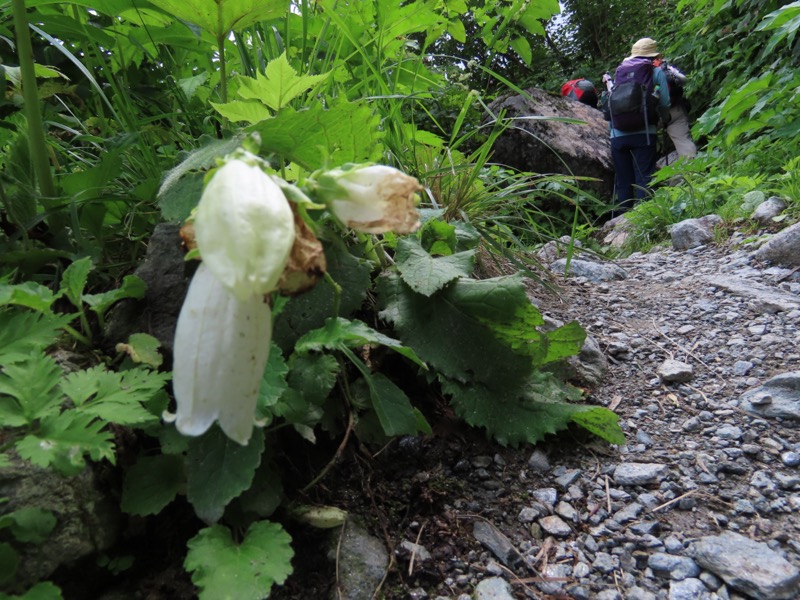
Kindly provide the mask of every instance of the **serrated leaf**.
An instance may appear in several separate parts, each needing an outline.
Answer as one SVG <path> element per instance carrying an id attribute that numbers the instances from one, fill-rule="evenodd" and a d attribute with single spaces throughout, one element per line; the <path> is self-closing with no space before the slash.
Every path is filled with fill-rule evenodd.
<path id="1" fill-rule="evenodd" d="M 214 427 L 201 437 L 191 439 L 186 459 L 187 487 L 187 497 L 198 516 L 207 523 L 215 522 L 221 518 L 227 504 L 249 487 L 252 482 L 254 473 L 260 462 L 264 446 L 264 435 L 262 430 L 256 428 L 246 447 L 230 439 L 218 427 Z"/>
<path id="2" fill-rule="evenodd" d="M 27 312 L 18 312 L 0 309 L 0 364 L 6 365 L 26 360 L 33 354 L 48 347 L 56 340 L 59 328 L 69 323 L 73 319 L 71 315 L 57 317 Z"/>
<path id="3" fill-rule="evenodd" d="M 27 507 L 6 514 L 0 517 L 0 528 L 8 527 L 15 538 L 18 542 L 39 544 L 46 541 L 58 521 L 51 511 L 36 507 Z"/>
<path id="4" fill-rule="evenodd" d="M 256 418 L 260 419 L 271 418 L 271 414 L 270 407 L 277 403 L 281 396 L 288 387 L 286 380 L 286 375 L 290 371 L 284 360 L 280 348 L 272 341 L 268 359 L 260 385 L 256 411 Z"/>
<path id="5" fill-rule="evenodd" d="M 230 530 L 219 524 L 202 530 L 188 542 L 188 552 L 183 566 L 192 574 L 192 581 L 200 589 L 199 600 L 261 600 L 269 596 L 270 590 L 274 584 L 282 584 L 292 572 L 291 561 L 293 554 L 290 537 L 279 524 L 262 521 L 251 524 L 240 544 L 234 543 Z"/>
<path id="6" fill-rule="evenodd" d="M 234 100 L 227 103 L 209 103 L 224 117 L 233 122 L 244 122 L 250 125 L 255 124 L 272 117 L 271 113 L 261 102 L 244 100 Z"/>
<path id="7" fill-rule="evenodd" d="M 275 111 L 279 110 L 301 94 L 309 90 L 329 77 L 329 73 L 318 75 L 305 75 L 299 76 L 289 63 L 285 52 L 267 64 L 265 75 L 258 74 L 256 78 L 244 77 L 238 78 L 239 88 L 237 93 L 241 98 L 257 100 Z"/>
<path id="8" fill-rule="evenodd" d="M 287 7 L 285 0 L 152 0 L 151 4 L 184 21 L 195 24 L 218 39 L 225 36 L 229 31 L 238 31 L 262 21 L 277 18 L 285 14 Z"/>
<path id="9" fill-rule="evenodd" d="M 438 254 L 444 256 L 452 255 L 455 251 L 457 241 L 456 228 L 453 224 L 443 221 L 438 218 L 436 218 L 425 221 L 419 233 L 420 243 L 423 249 L 427 250 L 430 254 L 434 255 Z M 434 252 L 434 247 L 438 247 L 442 249 Z"/>
<path id="10" fill-rule="evenodd" d="M 332 316 L 332 307 L 334 303 L 334 292 L 330 285 L 321 282 L 310 291 L 290 300 L 275 323 L 273 339 L 288 356 L 291 352 L 297 339 L 306 332 L 323 326 L 326 319 Z M 354 257 L 343 244 L 325 244 L 325 253 L 328 273 L 341 287 L 340 316 L 348 316 L 360 306 L 371 284 L 370 274 L 372 266 L 367 261 Z"/>
<path id="11" fill-rule="evenodd" d="M 113 465 L 115 461 L 112 433 L 102 430 L 105 424 L 90 415 L 84 415 L 74 411 L 68 411 L 59 415 L 43 419 L 37 433 L 26 436 L 15 445 L 20 456 L 38 466 L 46 468 L 52 466 L 64 475 L 74 475 L 82 471 L 85 466 L 84 455 L 88 454 L 92 460 L 99 461 L 107 458 Z"/>
<path id="12" fill-rule="evenodd" d="M 315 442 L 315 436 L 308 429 L 312 428 L 320 421 L 323 416 L 323 410 L 318 406 L 310 403 L 299 391 L 292 389 L 287 389 L 282 395 L 279 400 L 272 408 L 272 412 L 275 416 L 283 418 L 286 422 L 292 424 L 304 438 L 313 443 Z"/>
<path id="13" fill-rule="evenodd" d="M 59 296 L 63 294 L 67 297 L 74 306 L 81 308 L 82 295 L 88 281 L 88 275 L 94 266 L 90 257 L 85 257 L 71 263 L 65 270 L 62 276 L 59 292 Z"/>
<path id="14" fill-rule="evenodd" d="M 94 312 L 102 316 L 108 309 L 112 305 L 118 301 L 127 298 L 140 299 L 144 297 L 147 287 L 144 281 L 136 275 L 128 275 L 123 278 L 122 285 L 118 288 L 99 294 L 92 294 L 84 295 L 82 299 Z"/>
<path id="15" fill-rule="evenodd" d="M 413 237 L 405 237 L 398 242 L 396 256 L 396 265 L 404 281 L 416 292 L 428 297 L 444 287 L 449 283 L 462 277 L 469 277 L 473 270 L 475 252 L 471 250 L 447 256 L 434 257 L 422 248 L 419 241 Z"/>
<path id="16" fill-rule="evenodd" d="M 192 172 L 183 176 L 167 187 L 163 187 L 158 197 L 158 204 L 164 221 L 181 222 L 186 220 L 198 203 L 203 191 L 205 173 L 199 172 Z"/>
<path id="17" fill-rule="evenodd" d="M 158 456 L 140 458 L 126 473 L 122 491 L 121 508 L 124 512 L 135 515 L 145 516 L 159 513 L 166 506 L 185 488 L 186 480 L 183 457 L 175 455 L 156 455 Z"/>
<path id="18" fill-rule="evenodd" d="M 313 351 L 330 350 L 340 350 L 344 348 L 354 348 L 369 344 L 380 344 L 393 350 L 425 369 L 424 364 L 412 349 L 404 346 L 397 340 L 376 331 L 360 321 L 352 321 L 341 318 L 331 318 L 326 321 L 324 327 L 310 332 L 303 336 L 296 344 L 295 351 L 299 354 Z"/>
<path id="19" fill-rule="evenodd" d="M 163 388 L 170 375 L 153 371 L 140 367 L 121 372 L 110 372 L 100 365 L 89 369 L 75 372 L 65 375 L 60 388 L 75 405 L 77 411 L 89 415 L 99 417 L 107 421 L 123 425 L 138 425 L 158 420 L 142 404 L 152 399 L 156 392 Z"/>
<path id="20" fill-rule="evenodd" d="M 431 430 L 425 419 L 419 420 L 420 414 L 414 409 L 405 393 L 391 381 L 380 373 L 374 373 L 365 379 L 370 391 L 372 406 L 377 415 L 384 433 L 388 436 L 415 435 L 421 430 L 431 434 Z"/>
<path id="21" fill-rule="evenodd" d="M 336 382 L 340 369 L 339 363 L 334 356 L 327 354 L 318 355 L 295 355 L 292 360 L 288 381 L 291 388 L 303 394 L 303 397 L 313 404 L 321 405 L 327 399 Z"/>
<path id="22" fill-rule="evenodd" d="M 622 445 L 626 444 L 624 433 L 618 424 L 619 418 L 613 411 L 603 407 L 590 407 L 582 406 L 583 410 L 579 411 L 572 415 L 572 420 L 592 433 L 605 440 L 613 444 Z"/>
<path id="23" fill-rule="evenodd" d="M 546 364 L 569 356 L 577 355 L 581 350 L 586 339 L 586 332 L 577 321 L 573 321 L 546 333 L 545 334 L 548 340 L 547 348 L 547 352 L 543 360 L 542 364 Z"/>
<path id="24" fill-rule="evenodd" d="M 379 118 L 367 104 L 339 101 L 326 110 L 320 103 L 299 112 L 287 106 L 274 117 L 249 127 L 247 131 L 257 131 L 262 137 L 262 152 L 276 154 L 288 161 L 294 162 L 311 171 L 316 170 L 326 164 L 340 164 L 379 161 L 382 152 L 381 143 L 382 134 L 379 129 Z"/>
<path id="25" fill-rule="evenodd" d="M 50 289 L 42 285 L 32 281 L 26 281 L 26 282 L 14 285 L 6 283 L 0 283 L 0 306 L 13 305 L 21 306 L 32 309 L 44 314 L 49 314 L 51 311 L 51 306 L 55 299 L 54 295 Z"/>
<path id="26" fill-rule="evenodd" d="M 35 354 L 23 362 L 6 366 L 0 376 L 0 425 L 12 427 L 21 426 L 60 412 L 61 395 L 57 389 L 62 372 L 53 359 L 42 354 Z"/>
<path id="27" fill-rule="evenodd" d="M 141 333 L 137 333 L 130 336 L 127 344 L 119 343 L 116 347 L 117 352 L 126 352 L 135 363 L 140 363 L 156 369 L 163 363 L 163 357 L 159 351 L 161 343 L 157 338 L 148 334 Z"/>

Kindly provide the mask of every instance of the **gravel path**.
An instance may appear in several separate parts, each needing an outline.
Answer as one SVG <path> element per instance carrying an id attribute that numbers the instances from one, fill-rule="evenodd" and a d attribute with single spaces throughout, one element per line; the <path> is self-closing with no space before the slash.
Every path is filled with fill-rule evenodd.
<path id="1" fill-rule="evenodd" d="M 368 599 L 377 587 L 385 599 L 504 600 L 524 598 L 674 600 L 755 598 L 765 600 L 800 599 L 800 273 L 754 263 L 749 252 L 706 246 L 683 252 L 666 251 L 634 255 L 613 265 L 578 265 L 588 277 L 611 278 L 600 282 L 574 276 L 564 285 L 561 299 L 536 301 L 547 315 L 560 320 L 578 319 L 600 346 L 593 360 L 607 363 L 607 374 L 591 389 L 590 402 L 614 408 L 630 443 L 614 448 L 577 430 L 532 448 L 506 449 L 489 443 L 480 434 L 444 420 L 432 439 L 405 439 L 373 457 L 342 466 L 327 501 L 363 516 L 364 528 L 348 523 L 344 535 L 334 532 L 329 554 L 335 575 L 315 564 L 313 572 L 300 568 L 277 598 L 310 598 L 307 585 L 316 578 L 319 597 Z"/>

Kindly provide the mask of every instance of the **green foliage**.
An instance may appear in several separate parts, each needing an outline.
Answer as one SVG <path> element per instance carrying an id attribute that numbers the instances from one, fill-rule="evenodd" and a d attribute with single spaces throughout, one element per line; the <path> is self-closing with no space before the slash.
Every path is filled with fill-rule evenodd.
<path id="1" fill-rule="evenodd" d="M 134 466 L 129 469 L 126 474 L 122 493 L 121 506 L 122 510 L 130 514 L 142 516 L 157 514 L 174 499 L 179 492 L 185 492 L 186 478 L 183 459 L 179 455 L 162 455 L 141 457 Z"/>
<path id="2" fill-rule="evenodd" d="M 292 571 L 291 562 L 293 552 L 290 546 L 290 537 L 278 524 L 262 521 L 251 524 L 240 543 L 233 540 L 230 530 L 219 524 L 202 530 L 188 542 L 189 549 L 184 565 L 192 575 L 192 580 L 200 590 L 199 599 L 204 600 L 260 600 L 268 596 L 273 584 L 282 584 Z"/>

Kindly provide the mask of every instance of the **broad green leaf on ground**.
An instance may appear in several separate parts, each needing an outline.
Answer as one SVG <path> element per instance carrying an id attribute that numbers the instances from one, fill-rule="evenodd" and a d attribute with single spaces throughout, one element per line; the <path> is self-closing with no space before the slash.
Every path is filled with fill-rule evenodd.
<path id="1" fill-rule="evenodd" d="M 398 241 L 395 259 L 397 267 L 404 281 L 416 292 L 428 297 L 441 289 L 451 282 L 462 277 L 468 277 L 473 272 L 475 251 L 471 250 L 446 256 L 433 257 L 421 246 L 417 238 L 409 236 Z"/>
<path id="2" fill-rule="evenodd" d="M 535 328 L 544 324 L 544 320 L 539 310 L 526 299 L 525 302 L 517 302 L 512 312 L 482 318 L 483 322 L 494 331 L 498 338 L 506 343 L 517 352 L 528 356 L 531 360 L 533 365 L 540 365 L 544 363 L 548 353 L 548 339 L 546 335 Z"/>
<path id="3" fill-rule="evenodd" d="M 79 308 L 82 306 L 82 295 L 87 284 L 89 272 L 93 269 L 93 265 L 92 261 L 88 256 L 71 263 L 65 270 L 62 276 L 59 292 L 59 295 L 65 295 L 73 305 Z"/>
<path id="4" fill-rule="evenodd" d="M 264 446 L 264 435 L 262 429 L 255 429 L 247 446 L 243 446 L 225 436 L 219 427 L 214 427 L 205 434 L 190 441 L 189 449 L 186 459 L 187 485 L 187 497 L 198 516 L 208 524 L 220 520 L 228 503 L 249 487 L 252 482 L 254 473 L 260 462 Z"/>
<path id="5" fill-rule="evenodd" d="M 391 381 L 380 373 L 374 373 L 365 379 L 370 391 L 372 406 L 379 419 L 382 429 L 387 436 L 414 435 L 421 430 L 430 435 L 431 430 L 424 418 L 420 421 L 421 414 L 415 410 L 405 393 Z"/>
<path id="6" fill-rule="evenodd" d="M 157 514 L 173 500 L 177 494 L 185 490 L 186 480 L 183 457 L 176 455 L 158 455 L 150 457 L 142 457 L 126 472 L 122 492 L 121 507 L 124 512 L 135 515 L 144 516 Z"/>
<path id="7" fill-rule="evenodd" d="M 266 67 L 266 75 L 257 74 L 256 78 L 244 77 L 238 77 L 239 88 L 237 94 L 245 100 L 256 100 L 262 103 L 274 111 L 279 110 L 301 94 L 308 91 L 328 78 L 330 73 L 318 75 L 298 75 L 289 63 L 285 52 L 271 60 Z"/>
<path id="8" fill-rule="evenodd" d="M 48 314 L 55 299 L 54 295 L 50 289 L 33 281 L 27 281 L 20 284 L 16 284 L 0 283 L 0 306 L 14 305 L 21 306 L 35 310 L 41 313 Z"/>
<path id="9" fill-rule="evenodd" d="M 334 356 L 327 354 L 321 355 L 295 355 L 292 360 L 288 380 L 290 387 L 302 393 L 304 398 L 314 404 L 321 405 L 329 395 L 335 384 L 337 376 L 340 370 L 340 365 Z"/>
<path id="10" fill-rule="evenodd" d="M 402 345 L 399 341 L 374 330 L 361 321 L 353 321 L 341 318 L 332 318 L 327 320 L 324 326 L 308 333 L 298 340 L 294 351 L 299 354 L 324 350 L 340 350 L 344 348 L 354 348 L 369 344 L 380 344 L 393 350 L 424 368 L 425 364 L 420 359 L 413 350 Z"/>
<path id="11" fill-rule="evenodd" d="M 71 373 L 64 377 L 60 388 L 74 404 L 77 411 L 86 414 L 99 417 L 107 421 L 123 425 L 138 425 L 157 420 L 142 404 L 150 400 L 165 384 L 171 374 L 156 372 L 140 367 L 120 372 L 110 372 L 100 365 L 92 368 Z"/>
<path id="12" fill-rule="evenodd" d="M 254 516 L 261 519 L 270 517 L 283 501 L 283 485 L 281 472 L 272 460 L 265 455 L 255 474 L 252 485 L 235 501 L 236 506 L 242 513 L 248 524 L 252 521 Z M 269 448 L 264 453 L 269 454 Z M 226 522 L 230 516 L 226 515 Z"/>
<path id="13" fill-rule="evenodd" d="M 130 336 L 127 344 L 121 343 L 116 346 L 117 352 L 124 352 L 128 354 L 133 362 L 143 364 L 155 369 L 161 366 L 163 362 L 163 357 L 159 351 L 161 344 L 157 338 L 148 334 L 141 333 L 137 333 Z"/>
<path id="14" fill-rule="evenodd" d="M 8 309 L 0 309 L 0 364 L 6 365 L 26 360 L 33 354 L 44 349 L 54 343 L 57 337 L 59 328 L 67 324 L 72 319 L 71 315 L 57 317 L 27 312 L 19 312 Z"/>
<path id="15" fill-rule="evenodd" d="M 0 425 L 7 427 L 19 427 L 27 424 L 32 425 L 37 421 L 48 416 L 56 415 L 60 412 L 62 395 L 57 388 L 63 373 L 53 359 L 39 352 L 31 356 L 25 361 L 5 366 L 0 376 Z"/>
<path id="16" fill-rule="evenodd" d="M 113 464 L 115 459 L 112 433 L 103 430 L 105 423 L 89 415 L 81 414 L 76 411 L 68 411 L 59 415 L 43 418 L 36 434 L 27 435 L 15 445 L 20 456 L 38 466 L 46 468 L 52 466 L 64 475 L 74 475 L 82 471 L 85 466 L 85 454 L 95 461 L 107 459 Z"/>
<path id="17" fill-rule="evenodd" d="M 203 529 L 188 542 L 188 552 L 183 566 L 192 574 L 192 581 L 200 589 L 199 600 L 261 600 L 268 597 L 273 584 L 282 584 L 292 572 L 291 561 L 293 554 L 290 544 L 292 539 L 279 524 L 261 521 L 250 526 L 240 544 L 235 543 L 228 527 L 216 525 Z"/>
<path id="18" fill-rule="evenodd" d="M 190 172 L 167 187 L 163 187 L 158 196 L 158 204 L 164 221 L 181 222 L 186 220 L 197 205 L 202 194 L 205 176 L 205 172 Z"/>
<path id="19" fill-rule="evenodd" d="M 99 294 L 88 294 L 83 296 L 83 301 L 95 312 L 101 316 L 105 313 L 110 306 L 120 300 L 127 298 L 140 299 L 144 297 L 146 290 L 146 284 L 142 279 L 134 275 L 128 275 L 123 278 L 122 285 L 118 288 Z"/>
<path id="20" fill-rule="evenodd" d="M 455 226 L 438 218 L 425 221 L 419 233 L 419 237 L 422 248 L 431 255 L 448 256 L 453 254 L 456 250 L 457 239 Z"/>
<path id="21" fill-rule="evenodd" d="M 262 21 L 273 19 L 283 16 L 288 8 L 288 2 L 284 0 L 151 0 L 150 3 L 179 19 L 196 25 L 216 38 L 225 37 L 228 32 L 241 30 Z"/>
<path id="22" fill-rule="evenodd" d="M 28 590 L 22 596 L 10 596 L 0 593 L 0 600 L 64 600 L 60 589 L 55 585 L 48 581 L 38 583 Z M 0 547 L 0 564 L 2 564 L 4 556 Z M 2 583 L 2 569 L 0 569 L 0 583 Z"/>
<path id="23" fill-rule="evenodd" d="M 291 424 L 304 438 L 313 443 L 316 439 L 312 429 L 324 416 L 323 410 L 318 405 L 310 403 L 299 391 L 290 388 L 283 393 L 279 400 L 271 409 L 273 415 L 282 418 L 287 423 Z"/>
<path id="24" fill-rule="evenodd" d="M 290 300 L 275 323 L 273 339 L 283 350 L 287 356 L 291 353 L 298 338 L 309 331 L 323 326 L 326 319 L 333 316 L 334 293 L 332 287 L 323 280 L 310 291 Z M 343 243 L 324 244 L 328 273 L 342 288 L 341 294 L 339 315 L 346 317 L 360 307 L 370 285 L 371 264 L 350 254 Z"/>
<path id="25" fill-rule="evenodd" d="M 7 527 L 18 542 L 40 544 L 46 541 L 58 521 L 52 512 L 38 507 L 26 507 L 6 514 L 0 517 L 0 529 Z"/>
<path id="26" fill-rule="evenodd" d="M 530 359 L 516 352 L 500 339 L 483 320 L 494 314 L 514 314 L 518 305 L 513 288 L 516 284 L 515 280 L 506 278 L 478 281 L 460 279 L 429 298 L 416 293 L 396 274 L 390 274 L 378 280 L 379 295 L 383 308 L 380 315 L 394 325 L 405 345 L 413 349 L 421 359 L 452 379 L 490 383 L 503 389 L 517 389 L 526 379 L 532 367 Z M 485 303 L 478 302 L 482 296 Z"/>
<path id="27" fill-rule="evenodd" d="M 547 352 L 543 360 L 542 364 L 546 364 L 570 356 L 577 355 L 581 350 L 586 339 L 586 332 L 577 321 L 573 321 L 550 331 L 545 333 L 547 340 Z"/>
<path id="28" fill-rule="evenodd" d="M 604 407 L 593 407 L 583 406 L 583 410 L 572 415 L 572 421 L 581 426 L 592 433 L 613 444 L 622 445 L 626 444 L 626 440 L 623 432 L 618 424 L 619 418 L 614 412 Z"/>
<path id="29" fill-rule="evenodd" d="M 249 127 L 247 131 L 257 131 L 261 136 L 262 143 L 261 150 L 266 153 L 274 153 L 286 160 L 294 162 L 311 171 L 315 170 L 326 164 L 338 165 L 350 162 L 374 162 L 380 159 L 382 151 L 381 141 L 382 135 L 379 129 L 379 118 L 366 103 L 350 103 L 342 100 L 335 102 L 327 109 L 318 103 L 305 110 L 299 111 L 286 107 L 274 117 Z"/>
<path id="30" fill-rule="evenodd" d="M 259 123 L 267 119 L 271 118 L 272 114 L 265 105 L 257 101 L 245 100 L 234 100 L 226 103 L 220 103 L 210 102 L 211 105 L 225 118 L 233 122 L 242 122 L 251 125 Z"/>
<path id="31" fill-rule="evenodd" d="M 19 564 L 19 555 L 10 544 L 4 542 L 0 542 L 0 586 L 11 580 L 15 574 Z"/>

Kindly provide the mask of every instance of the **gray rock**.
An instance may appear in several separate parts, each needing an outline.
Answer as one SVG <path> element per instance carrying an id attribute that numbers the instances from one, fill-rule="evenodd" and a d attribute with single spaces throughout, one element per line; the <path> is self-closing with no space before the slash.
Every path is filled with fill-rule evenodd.
<path id="1" fill-rule="evenodd" d="M 581 248 L 582 244 L 581 240 L 571 238 L 570 236 L 563 236 L 557 240 L 552 240 L 546 243 L 537 253 L 537 258 L 544 264 L 549 264 L 566 255 L 569 252 L 571 244 L 575 248 Z"/>
<path id="2" fill-rule="evenodd" d="M 348 519 L 344 526 L 343 535 L 339 535 L 338 530 L 331 538 L 328 554 L 333 560 L 338 560 L 339 567 L 338 574 L 338 594 L 334 593 L 331 598 L 350 600 L 360 600 L 370 597 L 383 579 L 389 563 L 389 557 L 383 543 L 375 537 L 371 536 L 366 529 L 352 519 Z"/>
<path id="3" fill-rule="evenodd" d="M 669 469 L 666 465 L 650 463 L 621 463 L 615 467 L 613 478 L 618 485 L 628 486 L 645 485 L 659 483 L 669 475 Z"/>
<path id="4" fill-rule="evenodd" d="M 405 540 L 401 543 L 401 547 L 409 556 L 413 555 L 415 557 L 415 561 L 420 562 L 425 562 L 431 559 L 431 553 L 423 546 L 407 540 Z"/>
<path id="5" fill-rule="evenodd" d="M 668 600 L 711 600 L 712 596 L 707 589 L 704 583 L 700 579 L 692 578 L 679 581 L 673 581 L 670 583 Z"/>
<path id="6" fill-rule="evenodd" d="M 713 241 L 713 235 L 714 225 L 713 221 L 697 219 L 688 219 L 673 225 L 670 229 L 672 244 L 674 250 L 686 250 L 705 245 Z"/>
<path id="7" fill-rule="evenodd" d="M 483 580 L 476 586 L 474 594 L 474 600 L 514 600 L 511 590 L 510 584 L 505 580 L 499 577 L 492 577 Z"/>
<path id="8" fill-rule="evenodd" d="M 568 275 L 574 277 L 583 277 L 590 281 L 595 282 L 622 280 L 627 277 L 627 273 L 620 267 L 612 263 L 598 263 L 581 259 L 574 259 L 569 262 L 569 268 Z M 559 274 L 565 274 L 567 266 L 567 259 L 559 259 L 550 265 L 550 270 Z"/>
<path id="9" fill-rule="evenodd" d="M 608 362 L 605 355 L 596 339 L 592 335 L 587 335 L 581 350 L 577 356 L 571 356 L 566 359 L 567 370 L 566 377 L 571 380 L 578 382 L 590 387 L 597 387 L 604 379 L 608 371 Z"/>
<path id="10" fill-rule="evenodd" d="M 784 465 L 788 467 L 795 467 L 800 466 L 800 452 L 789 451 L 781 454 L 781 459 Z"/>
<path id="11" fill-rule="evenodd" d="M 747 412 L 761 417 L 774 418 L 800 419 L 800 371 L 794 371 L 778 375 L 766 381 L 762 386 L 746 392 L 739 398 L 738 406 Z"/>
<path id="12" fill-rule="evenodd" d="M 688 578 L 700 575 L 700 569 L 695 561 L 688 557 L 665 553 L 653 553 L 648 560 L 648 566 L 657 574 L 679 581 Z"/>
<path id="13" fill-rule="evenodd" d="M 109 549 L 117 539 L 120 527 L 120 516 L 117 501 L 104 494 L 102 490 L 109 487 L 101 482 L 91 467 L 72 477 L 65 477 L 51 469 L 44 469 L 10 456 L 11 464 L 0 469 L 0 498 L 7 501 L 0 503 L 0 516 L 24 508 L 37 508 L 50 512 L 56 519 L 56 525 L 43 544 L 19 544 L 20 563 L 15 579 L 16 583 L 23 586 L 49 578 L 58 567 L 72 564 L 95 553 Z"/>
<path id="14" fill-rule="evenodd" d="M 693 377 L 694 372 L 692 366 L 683 362 L 671 359 L 667 359 L 658 367 L 657 374 L 663 383 L 684 383 L 690 381 Z"/>
<path id="15" fill-rule="evenodd" d="M 784 229 L 773 236 L 753 254 L 754 258 L 759 261 L 781 264 L 787 266 L 800 266 L 800 221 Z"/>
<path id="16" fill-rule="evenodd" d="M 550 464 L 546 453 L 541 448 L 536 448 L 533 452 L 528 460 L 528 465 L 533 471 L 541 473 L 546 472 L 550 470 Z"/>
<path id="17" fill-rule="evenodd" d="M 778 216 L 786 209 L 787 205 L 780 197 L 773 196 L 758 205 L 750 217 L 762 225 L 773 224 L 773 218 Z"/>
<path id="18" fill-rule="evenodd" d="M 595 558 L 591 566 L 596 570 L 606 574 L 610 573 L 616 569 L 618 565 L 618 559 L 606 552 L 597 552 Z"/>
<path id="19" fill-rule="evenodd" d="M 797 593 L 800 588 L 800 571 L 785 559 L 766 545 L 734 532 L 726 532 L 718 536 L 704 537 L 691 545 L 690 549 L 697 563 L 702 567 L 720 577 L 730 586 L 759 600 L 788 600 L 797 597 Z"/>
<path id="20" fill-rule="evenodd" d="M 646 590 L 643 588 L 636 586 L 628 590 L 626 596 L 626 600 L 657 600 L 657 596 L 651 592 Z"/>
<path id="21" fill-rule="evenodd" d="M 556 537 L 566 537 L 572 534 L 572 528 L 557 515 L 551 515 L 540 519 L 539 523 L 546 534 Z"/>
<path id="22" fill-rule="evenodd" d="M 800 301 L 796 296 L 742 277 L 722 275 L 703 276 L 710 285 L 727 291 L 737 296 L 753 300 L 757 304 L 753 306 L 761 313 L 775 313 L 784 311 L 788 312 L 800 308 Z"/>
<path id="23" fill-rule="evenodd" d="M 509 539 L 492 524 L 483 520 L 476 520 L 473 527 L 473 534 L 476 539 L 487 548 L 506 566 L 513 569 L 524 563 L 519 553 L 511 543 Z"/>

